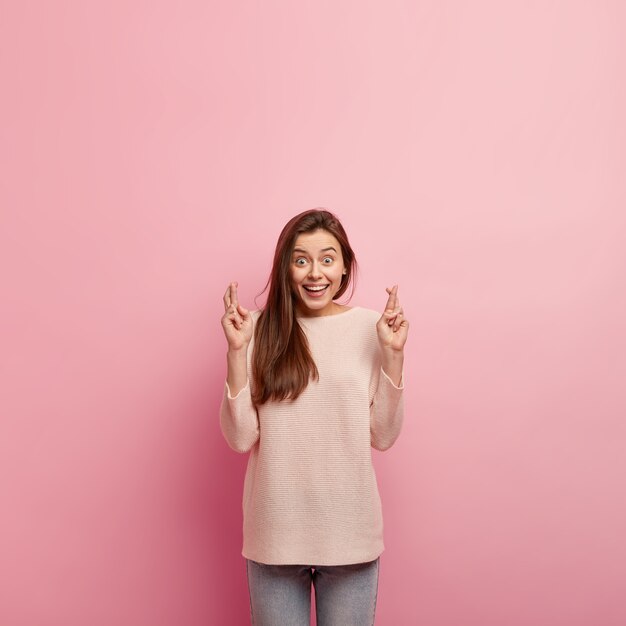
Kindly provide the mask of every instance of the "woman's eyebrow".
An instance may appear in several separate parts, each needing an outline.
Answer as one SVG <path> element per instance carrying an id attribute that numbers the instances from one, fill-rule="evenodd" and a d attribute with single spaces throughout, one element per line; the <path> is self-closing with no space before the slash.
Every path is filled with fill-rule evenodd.
<path id="1" fill-rule="evenodd" d="M 328 247 L 321 250 L 321 252 L 331 251 L 337 252 L 334 247 L 330 246 L 332 247 Z M 306 254 L 308 254 L 308 253 L 305 249 L 297 247 L 295 249 L 294 247 L 294 252 L 302 252 Z"/>

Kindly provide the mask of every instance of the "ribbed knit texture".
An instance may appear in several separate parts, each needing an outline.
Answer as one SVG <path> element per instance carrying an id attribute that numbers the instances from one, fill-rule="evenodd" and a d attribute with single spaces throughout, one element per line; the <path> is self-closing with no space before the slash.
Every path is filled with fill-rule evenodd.
<path id="1" fill-rule="evenodd" d="M 248 347 L 248 382 L 234 398 L 226 382 L 220 412 L 221 430 L 229 446 L 240 453 L 250 451 L 243 489 L 243 557 L 267 564 L 339 565 L 372 561 L 384 551 L 382 508 L 370 449 L 387 450 L 400 434 L 403 417 L 403 380 L 398 388 L 382 369 L 376 327 L 380 313 L 359 306 L 335 315 L 299 318 L 319 372 L 319 381 L 311 380 L 303 393 L 294 401 L 270 402 L 255 408 L 251 399 L 251 361 L 253 342 Z M 253 311 L 252 316 L 255 322 L 260 311 Z"/>

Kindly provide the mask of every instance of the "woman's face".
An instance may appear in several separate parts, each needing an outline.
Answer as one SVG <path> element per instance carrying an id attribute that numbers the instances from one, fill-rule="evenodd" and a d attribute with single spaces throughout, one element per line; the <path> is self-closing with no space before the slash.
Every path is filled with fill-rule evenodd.
<path id="1" fill-rule="evenodd" d="M 340 287 L 345 268 L 339 242 L 332 234 L 324 230 L 317 230 L 312 232 L 300 234 L 296 239 L 290 265 L 291 282 L 293 291 L 296 297 L 296 307 L 302 316 L 318 316 L 334 314 L 340 307 L 333 302 L 333 298 Z"/>

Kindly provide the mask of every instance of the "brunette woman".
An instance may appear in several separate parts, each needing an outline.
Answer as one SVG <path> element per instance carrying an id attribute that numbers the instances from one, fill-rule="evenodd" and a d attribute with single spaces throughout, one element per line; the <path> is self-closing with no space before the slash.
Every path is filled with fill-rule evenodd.
<path id="1" fill-rule="evenodd" d="M 251 312 L 238 302 L 236 281 L 230 284 L 224 296 L 225 313 L 221 320 L 228 344 L 227 374 L 220 414 L 221 430 L 229 446 L 240 453 L 250 452 L 243 488 L 243 549 L 246 565 L 252 623 L 258 626 L 304 626 L 310 623 L 311 583 L 314 587 L 318 625 L 365 626 L 374 623 L 380 556 L 384 549 L 381 503 L 370 449 L 387 450 L 399 436 L 403 419 L 403 352 L 409 327 L 398 299 L 398 285 L 386 289 L 387 301 L 383 312 L 336 302 L 354 283 L 357 262 L 345 231 L 335 215 L 319 208 L 294 216 L 283 228 L 276 247 L 271 274 L 264 290 L 269 289 L 265 307 Z"/>

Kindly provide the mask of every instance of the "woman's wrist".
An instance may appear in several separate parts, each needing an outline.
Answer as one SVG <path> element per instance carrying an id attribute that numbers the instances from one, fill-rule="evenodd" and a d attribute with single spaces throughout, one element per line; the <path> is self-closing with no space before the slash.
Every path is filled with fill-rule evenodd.
<path id="1" fill-rule="evenodd" d="M 241 389 L 243 389 L 247 383 L 247 344 L 241 348 L 237 349 L 229 348 L 227 354 L 227 383 L 233 396 L 237 395 Z"/>
<path id="2" fill-rule="evenodd" d="M 244 345 L 236 348 L 228 345 L 227 353 L 227 357 L 236 359 L 241 358 L 247 355 L 248 344 Z"/>
<path id="3" fill-rule="evenodd" d="M 391 363 L 399 361 L 403 361 L 404 357 L 404 352 L 403 348 L 398 350 L 397 349 L 385 347 L 386 348 L 381 348 L 381 354 L 383 361 Z"/>
<path id="4" fill-rule="evenodd" d="M 381 365 L 383 370 L 396 386 L 400 386 L 403 369 L 404 355 L 403 350 L 385 349 L 382 353 Z"/>
<path id="5" fill-rule="evenodd" d="M 247 352 L 247 346 L 248 345 L 237 348 L 229 347 L 227 350 L 227 355 L 238 356 L 245 355 Z"/>

